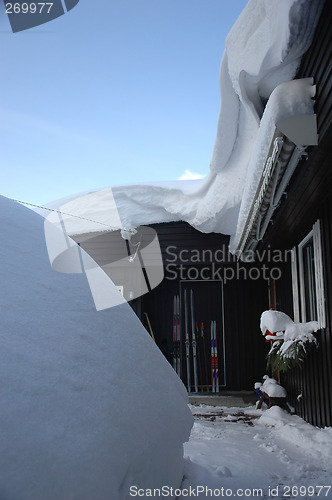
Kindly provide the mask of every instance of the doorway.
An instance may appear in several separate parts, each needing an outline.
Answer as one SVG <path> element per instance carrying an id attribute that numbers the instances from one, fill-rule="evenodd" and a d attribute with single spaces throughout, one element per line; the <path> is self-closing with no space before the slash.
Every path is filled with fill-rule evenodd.
<path id="1" fill-rule="evenodd" d="M 208 281 L 204 280 L 194 281 L 180 281 L 180 358 L 181 362 L 180 371 L 182 380 L 189 392 L 219 392 L 221 388 L 226 386 L 225 357 L 224 312 L 223 284 L 221 280 Z"/>

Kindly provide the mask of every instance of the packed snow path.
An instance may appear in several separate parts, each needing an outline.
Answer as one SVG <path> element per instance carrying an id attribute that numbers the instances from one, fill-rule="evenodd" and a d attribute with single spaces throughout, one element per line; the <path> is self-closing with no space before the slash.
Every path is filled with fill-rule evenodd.
<path id="1" fill-rule="evenodd" d="M 253 407 L 243 408 L 235 408 L 215 407 L 202 405 L 198 407 L 191 406 L 195 421 L 189 442 L 185 444 L 186 467 L 184 480 L 182 485 L 183 495 L 177 498 L 185 498 L 187 493 L 202 498 L 229 497 L 282 498 L 286 499 L 303 498 L 332 498 L 332 428 L 319 429 L 308 424 L 296 415 L 289 415 L 278 407 L 273 407 L 269 410 L 257 410 Z M 205 491 L 201 493 L 203 487 Z"/>

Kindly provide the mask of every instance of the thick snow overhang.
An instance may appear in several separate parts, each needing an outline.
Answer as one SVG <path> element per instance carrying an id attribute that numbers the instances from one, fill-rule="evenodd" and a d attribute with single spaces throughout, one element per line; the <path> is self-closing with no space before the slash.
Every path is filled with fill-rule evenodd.
<path id="1" fill-rule="evenodd" d="M 256 176 L 257 187 L 243 225 L 237 239 L 238 243 L 232 250 L 242 260 L 251 259 L 258 244 L 263 238 L 273 215 L 280 203 L 292 176 L 307 147 L 318 144 L 316 117 L 315 113 L 303 113 L 300 106 L 299 112 L 291 113 L 287 116 L 282 112 L 271 124 L 271 117 L 267 120 L 273 128 L 272 138 L 260 176 Z M 286 107 L 290 95 L 295 94 L 297 85 L 302 92 L 307 85 L 307 99 L 310 95 L 310 87 L 313 96 L 314 92 L 311 78 L 302 80 L 295 80 L 279 86 L 271 95 L 271 108 Z M 283 91 L 293 87 L 286 98 Z M 266 114 L 270 113 L 267 105 Z M 248 205 L 249 194 L 246 199 Z M 264 124 L 264 114 L 262 121 Z"/>
<path id="2" fill-rule="evenodd" d="M 308 128 L 304 130 L 305 141 L 299 141 L 306 145 L 297 144 L 291 141 L 288 135 L 283 135 L 280 130 L 280 125 L 276 128 L 273 141 L 270 147 L 269 155 L 265 163 L 264 170 L 259 183 L 254 200 L 251 206 L 245 226 L 236 253 L 239 258 L 243 256 L 245 259 L 245 253 L 254 251 L 259 243 L 263 238 L 274 212 L 280 204 L 283 196 L 286 192 L 287 186 L 300 160 L 305 153 L 306 147 L 310 145 L 317 145 L 317 138 L 316 115 L 306 115 L 303 117 L 295 117 L 299 120 L 290 120 L 285 122 L 286 128 L 289 129 L 291 135 L 300 137 L 300 133 L 293 128 L 297 121 L 301 121 L 301 126 L 303 129 L 303 121 L 308 124 Z M 310 137 L 310 134 L 314 129 L 314 133 Z"/>
<path id="3" fill-rule="evenodd" d="M 299 158 L 308 144 L 317 144 L 315 118 L 313 114 L 313 99 L 315 89 L 311 79 L 294 80 L 303 55 L 309 49 L 324 0 L 291 0 L 283 2 L 267 2 L 263 0 L 250 0 L 226 39 L 226 48 L 220 68 L 221 103 L 216 138 L 208 177 L 199 181 L 192 181 L 190 186 L 183 181 L 168 183 L 127 185 L 108 188 L 52 203 L 49 207 L 57 210 L 57 216 L 49 217 L 66 235 L 80 242 L 82 247 L 95 245 L 93 257 L 100 251 L 104 236 L 100 238 L 100 233 L 127 232 L 135 228 L 163 222 L 185 221 L 203 233 L 221 233 L 230 236 L 230 252 L 243 253 L 250 245 L 252 249 L 263 236 L 272 214 L 280 200 Z M 59 253 L 52 262 L 59 262 L 62 258 Z M 136 253 L 127 255 L 121 250 L 126 260 Z M 109 263 L 114 262 L 114 255 Z M 103 255 L 101 261 L 106 262 Z"/>

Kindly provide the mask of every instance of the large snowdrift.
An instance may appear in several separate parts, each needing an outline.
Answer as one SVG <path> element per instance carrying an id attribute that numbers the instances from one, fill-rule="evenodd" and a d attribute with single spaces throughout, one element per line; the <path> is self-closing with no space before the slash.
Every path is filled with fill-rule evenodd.
<path id="1" fill-rule="evenodd" d="M 77 216 L 84 216 L 91 221 L 75 219 L 71 222 L 70 235 L 105 230 L 105 226 L 94 227 L 99 223 L 119 227 L 119 214 L 122 229 L 155 223 L 183 220 L 203 232 L 218 232 L 235 236 L 231 243 L 231 249 L 235 250 L 265 159 L 277 121 L 305 113 L 313 113 L 313 97 L 315 90 L 311 81 L 292 81 L 292 85 L 286 84 L 294 78 L 302 56 L 310 45 L 323 2 L 306 0 L 281 0 L 274 2 L 263 0 L 250 0 L 228 36 L 220 70 L 221 103 L 216 138 L 210 168 L 211 172 L 205 180 L 192 181 L 190 185 L 182 181 L 166 184 L 133 185 L 105 189 L 96 193 L 99 202 L 90 204 L 85 195 L 73 197 L 73 199 L 54 203 L 53 207 Z M 115 200 L 117 212 L 114 220 L 107 207 L 109 197 Z M 267 102 L 273 93 L 273 102 L 265 108 Z"/>
<path id="2" fill-rule="evenodd" d="M 0 464 L 1 477 L 0 496 L 2 500 L 43 500 L 47 499 L 112 500 L 129 498 L 129 486 L 134 485 L 144 488 L 181 485 L 183 471 L 183 444 L 189 437 L 193 419 L 187 406 L 187 394 L 183 385 L 128 305 L 124 303 L 97 313 L 84 274 L 67 275 L 55 272 L 50 267 L 44 236 L 44 221 L 39 215 L 5 198 L 1 198 L 1 226 L 2 234 L 1 257 L 2 283 L 1 293 L 0 406 L 1 447 Z"/>

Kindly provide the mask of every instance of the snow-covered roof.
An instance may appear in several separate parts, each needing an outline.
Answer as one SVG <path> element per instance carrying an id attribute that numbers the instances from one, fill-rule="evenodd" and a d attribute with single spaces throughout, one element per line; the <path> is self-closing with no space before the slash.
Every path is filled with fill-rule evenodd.
<path id="1" fill-rule="evenodd" d="M 190 182 L 180 181 L 169 183 L 139 184 L 108 188 L 55 202 L 49 205 L 69 215 L 62 215 L 61 222 L 55 213 L 49 219 L 64 228 L 69 236 L 134 227 L 162 222 L 185 221 L 202 232 L 216 232 L 231 235 L 231 250 L 236 252 L 265 165 L 277 124 L 296 117 L 312 114 L 315 89 L 311 79 L 293 81 L 303 55 L 310 45 L 323 2 L 306 0 L 281 0 L 277 2 L 267 2 L 263 0 L 250 0 L 226 39 L 226 49 L 221 62 L 220 77 L 221 103 L 216 137 L 209 174 L 205 179 Z"/>

